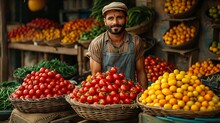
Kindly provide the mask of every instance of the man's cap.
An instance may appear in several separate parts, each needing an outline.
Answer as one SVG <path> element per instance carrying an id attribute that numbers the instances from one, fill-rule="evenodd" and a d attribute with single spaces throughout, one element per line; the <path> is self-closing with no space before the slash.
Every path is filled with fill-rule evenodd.
<path id="1" fill-rule="evenodd" d="M 125 13 L 128 9 L 126 5 L 124 3 L 120 2 L 113 2 L 103 7 L 102 12 L 103 16 L 104 14 L 104 13 L 110 10 L 118 10 L 125 11 Z"/>

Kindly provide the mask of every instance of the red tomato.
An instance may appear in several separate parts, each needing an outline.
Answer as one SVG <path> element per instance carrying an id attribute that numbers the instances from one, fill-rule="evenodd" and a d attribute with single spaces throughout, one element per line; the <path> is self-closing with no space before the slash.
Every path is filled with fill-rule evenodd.
<path id="1" fill-rule="evenodd" d="M 112 75 L 108 75 L 107 74 L 106 79 L 108 82 L 113 82 L 114 81 L 114 77 Z"/>
<path id="2" fill-rule="evenodd" d="M 92 86 L 93 85 L 99 84 L 98 83 L 97 79 L 93 79 L 91 82 Z"/>
<path id="3" fill-rule="evenodd" d="M 109 94 L 106 98 L 106 102 L 109 104 L 112 104 L 113 100 L 111 96 Z"/>
<path id="4" fill-rule="evenodd" d="M 100 87 L 107 86 L 106 81 L 106 79 L 102 79 L 99 81 L 99 85 Z"/>
<path id="5" fill-rule="evenodd" d="M 113 67 L 110 69 L 110 73 L 113 74 L 117 73 L 117 68 L 116 67 Z"/>
<path id="6" fill-rule="evenodd" d="M 136 99 L 137 93 L 131 92 L 130 93 L 130 98 L 132 99 Z"/>
<path id="7" fill-rule="evenodd" d="M 123 91 L 128 91 L 130 89 L 129 86 L 130 85 L 124 84 L 120 86 L 120 89 Z"/>
<path id="8" fill-rule="evenodd" d="M 131 99 L 127 98 L 124 100 L 125 104 L 131 104 L 132 100 L 131 102 Z"/>
<path id="9" fill-rule="evenodd" d="M 113 97 L 113 104 L 118 104 L 119 102 L 120 101 L 118 96 L 114 96 L 116 97 Z"/>
<path id="10" fill-rule="evenodd" d="M 109 94 L 110 96 L 115 97 L 117 95 L 116 91 L 111 91 Z"/>
<path id="11" fill-rule="evenodd" d="M 120 78 L 119 74 L 115 73 L 114 75 L 113 73 L 114 80 L 121 80 L 121 76 Z"/>
<path id="12" fill-rule="evenodd" d="M 119 95 L 120 100 L 121 99 L 125 99 L 126 97 L 126 96 L 124 92 L 120 92 Z"/>
<path id="13" fill-rule="evenodd" d="M 99 100 L 99 97 L 96 95 L 93 96 L 93 101 L 96 102 L 100 101 Z"/>
<path id="14" fill-rule="evenodd" d="M 55 73 L 51 71 L 47 73 L 48 76 L 52 78 L 55 76 Z"/>
<path id="15" fill-rule="evenodd" d="M 120 87 L 122 83 L 122 82 L 123 81 L 118 79 L 114 81 L 114 84 Z"/>
<path id="16" fill-rule="evenodd" d="M 55 77 L 58 81 L 62 76 L 61 74 L 57 73 L 55 76 Z"/>
<path id="17" fill-rule="evenodd" d="M 41 90 L 36 90 L 35 93 L 37 97 L 40 97 L 41 93 L 42 94 Z"/>
<path id="18" fill-rule="evenodd" d="M 100 99 L 99 102 L 99 104 L 104 105 L 106 105 L 106 100 L 102 99 Z"/>
<path id="19" fill-rule="evenodd" d="M 88 96 L 86 100 L 89 104 L 91 104 L 95 101 L 93 101 L 93 97 L 92 96 Z"/>
<path id="20" fill-rule="evenodd" d="M 100 92 L 99 91 L 98 96 L 100 99 L 105 99 L 106 96 L 104 92 Z"/>
<path id="21" fill-rule="evenodd" d="M 112 86 L 114 85 L 108 85 L 107 88 L 108 92 L 114 91 L 116 89 Z"/>
<path id="22" fill-rule="evenodd" d="M 92 86 L 91 82 L 86 82 L 85 85 L 85 87 L 89 87 L 88 88 L 92 87 Z"/>
<path id="23" fill-rule="evenodd" d="M 40 68 L 39 72 L 42 73 L 44 73 L 46 68 L 45 67 L 41 67 L 43 68 Z"/>
<path id="24" fill-rule="evenodd" d="M 49 89 L 45 89 L 44 92 L 45 96 L 46 95 L 51 93 Z"/>
<path id="25" fill-rule="evenodd" d="M 124 73 L 120 73 L 118 74 L 121 80 L 124 79 L 125 75 Z"/>
<path id="26" fill-rule="evenodd" d="M 108 88 L 105 86 L 104 86 L 99 90 L 102 92 L 108 92 Z"/>
<path id="27" fill-rule="evenodd" d="M 92 96 L 96 94 L 96 90 L 95 87 L 91 87 L 91 89 L 90 87 L 88 92 L 90 93 L 88 94 Z"/>

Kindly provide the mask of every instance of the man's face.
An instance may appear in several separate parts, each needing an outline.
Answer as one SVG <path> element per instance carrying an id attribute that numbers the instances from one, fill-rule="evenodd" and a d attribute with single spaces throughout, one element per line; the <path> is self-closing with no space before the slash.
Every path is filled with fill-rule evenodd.
<path id="1" fill-rule="evenodd" d="M 108 31 L 113 34 L 120 34 L 124 31 L 126 26 L 127 18 L 123 12 L 121 11 L 111 10 L 106 12 L 106 18 L 105 16 L 104 21 Z"/>

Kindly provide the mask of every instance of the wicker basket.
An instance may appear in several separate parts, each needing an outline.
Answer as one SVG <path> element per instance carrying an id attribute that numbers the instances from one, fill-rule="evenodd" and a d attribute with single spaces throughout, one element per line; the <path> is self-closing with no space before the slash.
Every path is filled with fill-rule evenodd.
<path id="1" fill-rule="evenodd" d="M 140 111 L 139 106 L 138 108 L 137 104 L 117 104 L 109 105 L 91 104 L 86 104 L 75 101 L 71 99 L 70 100 L 69 94 L 67 97 L 66 95 L 66 100 L 70 103 L 72 107 L 79 116 L 82 117 L 87 120 L 98 121 L 115 121 L 119 120 L 130 119 L 137 116 Z"/>
<path id="2" fill-rule="evenodd" d="M 74 47 L 76 44 L 76 42 L 66 43 L 64 43 L 60 42 L 61 45 L 65 47 L 70 48 Z"/>
<path id="3" fill-rule="evenodd" d="M 193 21 L 185 22 L 186 25 L 192 25 L 196 27 L 196 32 L 194 37 L 189 41 L 182 44 L 176 45 L 170 45 L 166 44 L 164 40 L 163 41 L 165 45 L 172 49 L 176 49 L 181 50 L 189 49 L 194 47 L 198 40 L 200 28 L 200 23 L 196 20 Z M 170 32 L 168 31 L 173 27 L 170 27 L 164 34 L 165 36 L 166 32 Z"/>
<path id="4" fill-rule="evenodd" d="M 138 34 L 143 34 L 143 33 L 148 31 L 148 30 L 152 28 L 153 24 L 153 17 L 151 20 L 142 22 L 141 24 L 137 25 L 132 27 L 126 28 L 126 32 L 127 31 L 133 34 L 140 35 Z"/>
<path id="5" fill-rule="evenodd" d="M 45 40 L 45 43 L 49 46 L 56 47 L 60 46 L 60 43 L 62 38 L 56 38 L 58 39 L 48 40 L 50 41 Z"/>
<path id="6" fill-rule="evenodd" d="M 199 4 L 199 0 L 196 0 L 195 4 L 189 9 L 188 10 L 188 11 L 182 13 L 176 14 L 172 15 L 174 14 L 167 14 L 172 18 L 181 19 L 189 17 L 193 15 L 193 13 L 194 15 L 196 11 Z"/>
<path id="7" fill-rule="evenodd" d="M 145 105 L 139 102 L 139 100 L 138 100 L 142 93 L 139 93 L 139 94 L 136 99 L 137 103 L 143 111 L 144 112 L 150 115 L 159 116 L 171 116 L 183 118 L 193 118 L 191 119 L 198 118 L 207 118 L 216 116 L 220 111 L 220 109 L 212 111 L 191 111 L 177 110 L 167 109 L 160 107 L 155 106 L 151 106 Z"/>
<path id="8" fill-rule="evenodd" d="M 205 14 L 208 19 L 208 20 L 214 24 L 220 24 L 220 19 L 215 19 L 209 16 L 209 9 L 211 8 L 208 8 L 205 12 Z"/>
<path id="9" fill-rule="evenodd" d="M 33 41 L 34 45 L 47 45 L 44 40 L 35 40 L 37 41 Z"/>
<path id="10" fill-rule="evenodd" d="M 65 99 L 64 96 L 59 96 L 57 97 L 46 98 L 32 99 L 14 99 L 10 97 L 9 96 L 9 100 L 15 108 L 22 112 L 27 113 L 47 113 L 61 111 L 71 110 L 71 106 L 69 104 Z"/>

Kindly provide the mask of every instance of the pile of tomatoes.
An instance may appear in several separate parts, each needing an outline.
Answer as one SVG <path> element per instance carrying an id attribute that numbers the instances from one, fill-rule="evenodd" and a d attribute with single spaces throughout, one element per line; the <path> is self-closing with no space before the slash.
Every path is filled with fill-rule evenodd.
<path id="1" fill-rule="evenodd" d="M 93 104 L 100 104 L 104 105 L 109 104 L 133 104 L 135 101 L 136 97 L 139 92 L 143 91 L 141 87 L 137 83 L 136 86 L 132 80 L 130 80 L 126 79 L 124 73 L 117 73 L 117 69 L 116 67 L 112 67 L 111 69 L 103 73 L 99 72 L 94 75 L 91 76 L 90 80 L 81 82 L 81 87 L 76 87 L 72 93 L 69 94 L 72 99 L 82 103 Z"/>
<path id="2" fill-rule="evenodd" d="M 51 70 L 43 67 L 38 71 L 33 71 L 29 74 L 27 74 L 27 75 L 23 82 L 21 86 L 19 86 L 17 90 L 16 90 L 11 94 L 12 98 L 14 98 L 23 99 L 23 98 L 27 99 L 32 98 L 30 99 L 45 98 L 55 97 L 71 93 L 74 90 L 75 86 L 75 85 L 68 80 L 65 80 L 59 72 L 58 74 L 55 70 Z"/>
<path id="3" fill-rule="evenodd" d="M 145 58 L 145 69 L 147 76 L 147 78 L 149 82 L 155 82 L 157 80 L 159 76 L 163 75 L 163 73 L 168 72 L 172 72 L 175 68 L 176 67 L 172 64 L 165 61 L 165 60 L 155 56 L 149 56 Z"/>

